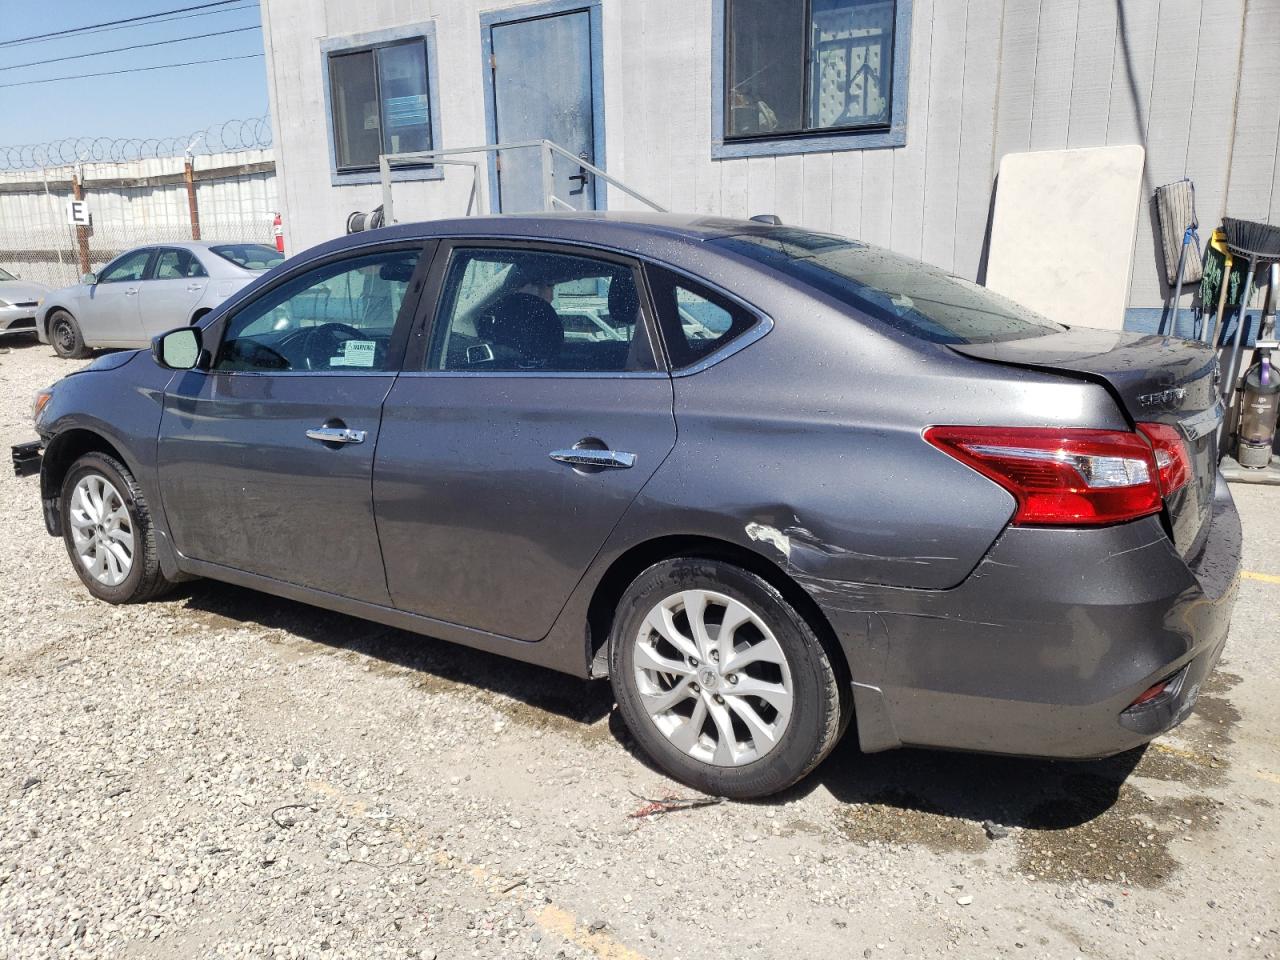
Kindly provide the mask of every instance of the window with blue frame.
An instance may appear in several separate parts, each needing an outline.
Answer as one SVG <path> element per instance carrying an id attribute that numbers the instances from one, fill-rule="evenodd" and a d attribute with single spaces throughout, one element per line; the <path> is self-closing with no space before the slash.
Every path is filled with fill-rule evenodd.
<path id="1" fill-rule="evenodd" d="M 377 170 L 379 154 L 425 151 L 433 149 L 426 42 L 421 37 L 351 50 L 333 51 L 328 54 L 332 128 L 335 166 L 339 173 Z"/>
<path id="2" fill-rule="evenodd" d="M 895 50 L 898 3 L 893 0 L 724 0 L 723 100 L 723 140 L 724 144 L 779 141 L 889 131 L 901 116 L 901 109 L 895 110 Z"/>

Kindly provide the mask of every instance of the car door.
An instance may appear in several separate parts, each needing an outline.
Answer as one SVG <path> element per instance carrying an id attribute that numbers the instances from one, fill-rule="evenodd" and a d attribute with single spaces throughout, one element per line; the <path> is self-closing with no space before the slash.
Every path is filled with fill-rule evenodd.
<path id="1" fill-rule="evenodd" d="M 150 278 L 141 283 L 138 296 L 140 325 L 144 336 L 150 338 L 187 322 L 195 306 L 202 296 L 209 282 L 205 268 L 191 251 L 183 248 L 166 247 L 158 249 L 151 269 Z"/>
<path id="2" fill-rule="evenodd" d="M 424 246 L 419 242 L 350 251 L 296 268 L 218 321 L 207 333 L 212 357 L 208 369 L 179 373 L 166 390 L 158 444 L 158 468 L 164 508 L 177 550 L 192 559 L 368 602 L 389 603 L 373 512 L 371 478 L 383 402 L 399 369 L 422 278 L 417 272 Z"/>
<path id="3" fill-rule="evenodd" d="M 523 640 L 538 640 L 547 633 L 570 593 L 630 503 L 675 445 L 672 382 L 661 363 L 638 269 L 627 259 L 600 252 L 544 244 L 459 241 L 441 244 L 424 299 L 424 325 L 386 402 L 374 474 L 374 499 L 390 591 L 394 605 L 417 614 Z M 605 335 L 582 337 L 577 332 L 584 314 L 597 320 Z"/>
<path id="4" fill-rule="evenodd" d="M 86 344 L 95 346 L 104 345 L 131 345 L 145 342 L 139 317 L 139 297 L 154 250 L 150 248 L 141 248 L 124 254 L 109 264 L 99 275 L 96 283 L 89 287 L 85 304 L 78 319 Z"/>

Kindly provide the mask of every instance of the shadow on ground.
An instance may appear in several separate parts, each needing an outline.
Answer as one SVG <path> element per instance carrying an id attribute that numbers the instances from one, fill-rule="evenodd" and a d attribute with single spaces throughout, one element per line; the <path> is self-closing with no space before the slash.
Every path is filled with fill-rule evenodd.
<path id="1" fill-rule="evenodd" d="M 1192 793 L 1156 799 L 1134 785 L 1132 775 L 1159 779 L 1170 758 L 1145 747 L 1098 761 L 1051 761 L 910 749 L 863 755 L 851 731 L 815 773 L 791 789 L 758 805 L 775 806 L 825 787 L 839 803 L 829 821 L 783 820 L 782 832 L 837 835 L 852 843 L 922 846 L 939 853 L 980 854 L 1008 849 L 1015 867 L 1032 879 L 1068 882 L 1081 879 L 1147 886 L 1163 885 L 1178 866 L 1169 849 L 1172 841 L 1215 824 L 1221 801 Z M 213 627 L 246 623 L 286 631 L 290 642 L 318 644 L 337 655 L 370 657 L 389 671 L 403 672 L 420 688 L 479 696 L 521 725 L 556 729 L 585 742 L 613 738 L 649 770 L 662 774 L 637 747 L 616 712 L 608 683 L 586 681 L 490 654 L 229 585 L 204 580 L 188 586 L 184 608 Z M 673 785 L 670 792 L 685 795 L 689 789 Z"/>

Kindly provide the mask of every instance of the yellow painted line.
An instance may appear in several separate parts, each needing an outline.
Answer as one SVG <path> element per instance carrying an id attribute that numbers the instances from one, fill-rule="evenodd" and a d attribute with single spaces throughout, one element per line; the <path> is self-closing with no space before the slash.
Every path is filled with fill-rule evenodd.
<path id="1" fill-rule="evenodd" d="M 1241 575 L 1243 579 L 1253 580 L 1271 584 L 1275 584 L 1280 585 L 1280 575 L 1263 573 L 1250 571 L 1243 571 Z"/>
<path id="2" fill-rule="evenodd" d="M 548 903 L 537 910 L 533 920 L 545 934 L 553 934 L 589 952 L 600 960 L 649 960 L 646 956 L 625 945 L 603 930 L 593 930 L 569 911 L 553 903 Z M 336 802 L 349 816 L 362 817 L 369 809 L 365 801 L 348 797 L 342 791 L 323 781 L 311 780 L 305 784 L 315 792 Z M 513 881 L 493 874 L 478 865 L 470 865 L 466 871 L 477 886 L 490 892 L 509 895 L 525 885 L 523 881 Z M 462 858 L 437 850 L 432 856 L 433 863 L 441 867 L 463 867 Z"/>

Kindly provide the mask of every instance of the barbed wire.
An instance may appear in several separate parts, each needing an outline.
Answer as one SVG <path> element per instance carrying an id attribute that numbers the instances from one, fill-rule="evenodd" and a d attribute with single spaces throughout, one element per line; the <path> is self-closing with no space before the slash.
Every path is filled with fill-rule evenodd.
<path id="1" fill-rule="evenodd" d="M 125 162 L 156 158 L 182 156 L 189 148 L 193 154 L 201 155 L 242 150 L 269 148 L 273 143 L 270 115 L 260 117 L 227 120 L 184 135 L 162 138 L 69 137 L 44 143 L 7 146 L 0 146 L 0 170 L 29 170 L 68 165 L 78 162 Z"/>

